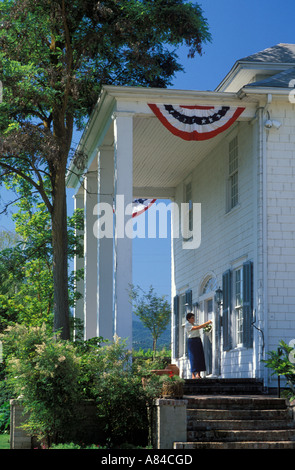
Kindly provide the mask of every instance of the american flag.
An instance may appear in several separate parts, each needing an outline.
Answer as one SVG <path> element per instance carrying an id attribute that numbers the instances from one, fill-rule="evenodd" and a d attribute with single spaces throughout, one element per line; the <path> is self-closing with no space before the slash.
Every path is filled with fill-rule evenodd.
<path id="1" fill-rule="evenodd" d="M 138 216 L 147 210 L 155 203 L 156 199 L 134 199 L 133 202 L 133 206 L 132 217 L 134 217 Z"/>
<path id="2" fill-rule="evenodd" d="M 241 115 L 245 108 L 243 107 L 217 106 L 188 106 L 165 104 L 148 104 L 151 109 L 165 127 L 173 134 L 187 141 L 200 141 L 209 139 L 219 134 L 229 128 L 237 119 Z"/>

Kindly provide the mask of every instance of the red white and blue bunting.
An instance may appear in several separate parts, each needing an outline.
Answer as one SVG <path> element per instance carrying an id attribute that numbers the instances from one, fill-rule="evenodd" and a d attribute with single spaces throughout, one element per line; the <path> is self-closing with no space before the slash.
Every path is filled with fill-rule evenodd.
<path id="1" fill-rule="evenodd" d="M 147 210 L 155 203 L 156 199 L 135 199 L 134 198 L 133 203 L 132 217 L 136 217 L 143 213 Z"/>
<path id="2" fill-rule="evenodd" d="M 245 109 L 244 107 L 216 106 L 190 106 L 159 104 L 148 104 L 153 112 L 167 129 L 173 134 L 187 141 L 200 141 L 209 139 L 219 134 L 227 129 L 235 122 Z"/>

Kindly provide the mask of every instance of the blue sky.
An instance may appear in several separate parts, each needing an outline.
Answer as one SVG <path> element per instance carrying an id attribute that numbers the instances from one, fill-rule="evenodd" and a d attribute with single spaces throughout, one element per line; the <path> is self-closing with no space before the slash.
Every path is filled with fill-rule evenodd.
<path id="1" fill-rule="evenodd" d="M 185 73 L 178 73 L 173 82 L 173 88 L 181 89 L 214 90 L 226 75 L 237 60 L 279 43 L 295 43 L 295 15 L 294 0 L 283 0 L 279 2 L 272 0 L 209 0 L 199 2 L 208 21 L 213 42 L 203 45 L 203 56 L 197 56 L 193 59 L 186 59 L 187 52 L 183 47 L 179 52 L 179 57 L 185 69 Z M 135 239 L 133 243 L 133 283 L 146 289 L 152 284 L 160 295 L 166 295 L 170 300 L 170 238 L 164 239 Z M 0 230 L 13 228 L 9 217 L 0 216 Z M 72 192 L 69 191 L 68 200 L 69 213 L 73 210 Z M 1 196 L 5 198 L 2 190 Z"/>

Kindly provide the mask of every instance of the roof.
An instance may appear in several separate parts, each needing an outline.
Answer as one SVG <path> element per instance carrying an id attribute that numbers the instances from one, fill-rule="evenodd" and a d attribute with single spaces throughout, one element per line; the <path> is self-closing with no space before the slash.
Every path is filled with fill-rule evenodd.
<path id="1" fill-rule="evenodd" d="M 275 88 L 287 88 L 292 87 L 295 85 L 291 85 L 290 81 L 295 79 L 295 67 L 290 69 L 284 70 L 284 71 L 259 81 L 248 84 L 247 87 L 254 87 Z"/>
<path id="2" fill-rule="evenodd" d="M 291 64 L 295 64 L 295 44 L 289 44 L 281 43 L 266 49 L 244 58 L 238 60 L 238 62 L 265 62 L 281 64 L 282 63 Z"/>

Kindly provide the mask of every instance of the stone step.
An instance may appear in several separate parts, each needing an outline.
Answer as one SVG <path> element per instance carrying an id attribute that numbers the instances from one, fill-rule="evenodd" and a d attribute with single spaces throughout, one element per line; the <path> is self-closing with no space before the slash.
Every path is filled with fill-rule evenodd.
<path id="1" fill-rule="evenodd" d="M 198 395 L 188 395 L 184 397 L 187 401 L 187 442 L 174 442 L 174 449 L 295 449 L 295 423 L 292 410 L 285 399 L 260 394 L 250 396 L 236 395 L 232 396 Z"/>
<path id="2" fill-rule="evenodd" d="M 277 409 L 286 410 L 286 400 L 283 398 L 279 398 L 263 396 L 241 397 L 243 396 L 199 396 L 197 397 L 184 395 L 184 399 L 188 401 L 187 408 L 188 409 L 234 410 L 248 410 L 252 412 L 254 410 L 275 410 Z"/>
<path id="3" fill-rule="evenodd" d="M 196 430 L 187 432 L 187 440 L 190 442 L 196 441 L 207 442 L 221 441 L 225 442 L 229 441 L 233 442 L 258 441 L 268 442 L 289 441 L 295 441 L 295 434 L 294 430 L 234 430 L 214 429 L 207 431 L 200 431 Z"/>
<path id="4" fill-rule="evenodd" d="M 234 395 L 257 394 L 263 394 L 263 381 L 256 379 L 229 379 L 207 378 L 202 379 L 186 379 L 184 385 L 184 394 L 187 395 L 193 394 L 194 395 L 201 394 L 220 395 L 227 394 Z"/>
<path id="5" fill-rule="evenodd" d="M 187 409 L 188 420 L 241 420 L 239 421 L 248 420 L 287 420 L 292 418 L 292 411 L 288 409 L 223 409 L 195 409 Z"/>
<path id="6" fill-rule="evenodd" d="M 260 449 L 291 450 L 295 450 L 295 441 L 281 441 L 277 442 L 269 441 L 255 441 L 235 442 L 227 441 L 229 442 L 218 441 L 213 442 L 175 442 L 173 448 L 176 449 L 190 450 L 195 449 L 210 449 L 214 450 L 223 449 L 227 449 L 231 450 L 234 449 L 245 450 Z"/>
<path id="7" fill-rule="evenodd" d="M 282 430 L 295 429 L 295 422 L 291 421 L 279 420 L 236 420 L 202 420 L 192 419 L 188 418 L 188 423 L 187 427 L 188 431 L 198 431 L 225 430 L 231 430 L 235 431 L 242 430 L 264 430 Z"/>

